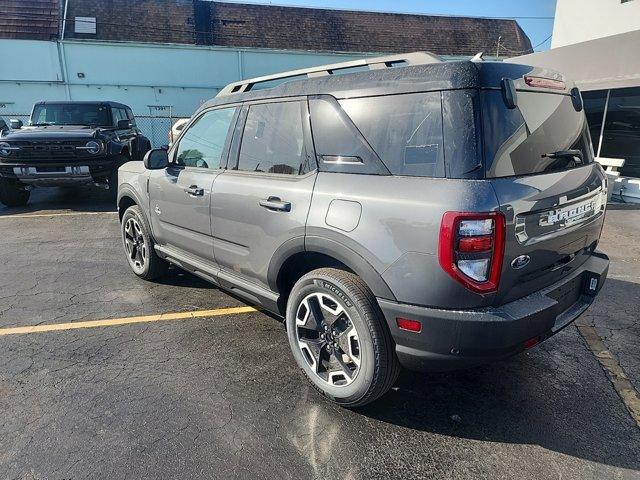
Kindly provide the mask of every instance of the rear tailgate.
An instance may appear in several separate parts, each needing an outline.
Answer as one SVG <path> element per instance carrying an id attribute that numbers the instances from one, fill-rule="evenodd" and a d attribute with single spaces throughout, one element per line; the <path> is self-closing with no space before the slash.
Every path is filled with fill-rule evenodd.
<path id="1" fill-rule="evenodd" d="M 491 181 L 506 219 L 505 252 L 500 283 L 494 303 L 501 304 L 517 299 L 548 286 L 568 275 L 585 262 L 594 249 L 600 236 L 606 203 L 606 186 L 604 172 L 594 161 L 584 113 L 576 110 L 570 96 L 565 93 L 517 91 L 517 108 L 508 109 L 499 90 L 481 92 L 486 174 Z M 578 286 L 569 296 L 580 291 Z"/>

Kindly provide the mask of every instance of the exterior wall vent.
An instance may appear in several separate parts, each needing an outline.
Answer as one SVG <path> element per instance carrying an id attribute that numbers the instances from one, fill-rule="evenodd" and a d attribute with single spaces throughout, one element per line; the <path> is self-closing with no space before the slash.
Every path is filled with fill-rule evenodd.
<path id="1" fill-rule="evenodd" d="M 81 17 L 75 16 L 75 33 L 82 34 L 96 34 L 96 17 Z"/>

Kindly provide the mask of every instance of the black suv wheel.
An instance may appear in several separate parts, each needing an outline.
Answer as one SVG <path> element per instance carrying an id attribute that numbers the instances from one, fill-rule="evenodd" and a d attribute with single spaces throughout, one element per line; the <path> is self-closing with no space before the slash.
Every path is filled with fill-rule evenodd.
<path id="1" fill-rule="evenodd" d="M 375 400 L 388 391 L 395 381 L 400 369 L 388 328 L 373 294 L 359 277 L 349 272 L 331 268 L 325 268 L 313 271 L 302 277 L 295 285 L 288 300 L 286 318 L 289 342 L 296 361 L 313 385 L 322 393 L 337 403 L 349 407 L 362 406 Z"/>
<path id="2" fill-rule="evenodd" d="M 23 206 L 27 204 L 30 196 L 30 191 L 18 182 L 10 179 L 0 178 L 0 202 L 6 206 L 11 207 Z"/>
<path id="3" fill-rule="evenodd" d="M 156 254 L 150 228 L 146 219 L 137 205 L 133 205 L 126 210 L 122 218 L 121 229 L 123 244 L 128 261 L 131 268 L 136 275 L 147 280 L 151 280 L 159 277 L 166 273 L 168 267 L 168 263 Z"/>

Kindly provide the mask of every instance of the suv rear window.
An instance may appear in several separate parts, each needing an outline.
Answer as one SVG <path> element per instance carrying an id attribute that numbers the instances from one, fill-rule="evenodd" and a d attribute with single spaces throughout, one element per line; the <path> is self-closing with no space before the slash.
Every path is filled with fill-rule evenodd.
<path id="1" fill-rule="evenodd" d="M 393 175 L 424 176 L 429 177 L 444 176 L 444 166 L 441 94 L 439 91 L 423 93 L 370 97 L 340 100 L 340 105 L 357 127 L 388 169 Z"/>
<path id="2" fill-rule="evenodd" d="M 589 133 L 584 113 L 575 111 L 571 97 L 567 95 L 517 91 L 517 108 L 509 109 L 504 103 L 501 91 L 485 90 L 480 92 L 483 129 L 485 169 L 486 177 L 491 178 L 557 172 L 577 167 L 593 162 L 593 155 Z"/>

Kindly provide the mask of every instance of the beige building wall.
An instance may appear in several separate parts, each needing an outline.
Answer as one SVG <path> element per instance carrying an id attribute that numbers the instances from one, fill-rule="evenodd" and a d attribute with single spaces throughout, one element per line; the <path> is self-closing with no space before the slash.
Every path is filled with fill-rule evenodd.
<path id="1" fill-rule="evenodd" d="M 640 0 L 557 0 L 551 49 L 631 31 L 640 30 Z"/>

